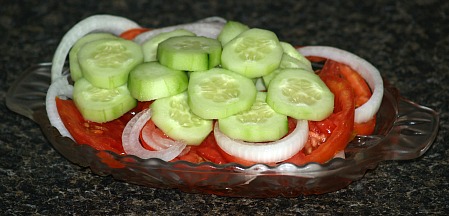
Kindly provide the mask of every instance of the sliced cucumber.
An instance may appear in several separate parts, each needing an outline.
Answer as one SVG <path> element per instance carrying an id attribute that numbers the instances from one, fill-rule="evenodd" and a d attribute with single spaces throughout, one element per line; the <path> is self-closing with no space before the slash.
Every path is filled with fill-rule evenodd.
<path id="1" fill-rule="evenodd" d="M 250 142 L 264 142 L 278 140 L 288 133 L 288 121 L 287 116 L 275 112 L 266 102 L 266 92 L 258 92 L 255 102 L 250 109 L 236 114 L 229 117 L 218 120 L 220 130 L 226 135 L 232 138 Z"/>
<path id="2" fill-rule="evenodd" d="M 298 67 L 292 67 L 295 68 L 302 68 L 308 70 L 313 71 L 311 64 L 311 62 L 296 50 L 290 43 L 284 42 L 281 41 L 280 44 L 282 46 L 284 54 L 286 54 L 291 57 L 298 60 L 299 61 L 293 61 L 287 57 L 283 60 L 284 62 L 280 65 L 284 64 L 283 67 L 284 68 L 288 68 L 296 65 Z M 292 61 L 295 65 L 288 65 L 288 61 Z"/>
<path id="3" fill-rule="evenodd" d="M 238 35 L 243 32 L 249 29 L 250 28 L 246 25 L 239 22 L 233 21 L 228 21 L 223 27 L 220 33 L 217 38 L 221 43 L 223 47 L 226 43 L 227 43 L 233 39 Z"/>
<path id="4" fill-rule="evenodd" d="M 279 68 L 280 69 L 277 69 L 274 71 L 266 75 L 265 75 L 262 77 L 264 85 L 267 87 L 268 87 L 271 80 L 278 74 L 283 71 L 283 70 Z"/>
<path id="5" fill-rule="evenodd" d="M 253 81 L 255 84 L 257 91 L 265 91 L 267 90 L 266 86 L 262 77 L 257 77 L 259 78 L 254 78 Z"/>
<path id="6" fill-rule="evenodd" d="M 80 39 L 74 44 L 69 53 L 69 60 L 70 74 L 73 81 L 75 81 L 82 77 L 82 73 L 79 64 L 77 55 L 82 46 L 84 46 L 86 43 L 100 39 L 118 39 L 118 37 L 112 34 L 108 33 L 90 33 L 92 34 L 88 34 Z"/>
<path id="7" fill-rule="evenodd" d="M 144 56 L 144 61 L 147 62 L 153 61 L 157 61 L 157 48 L 160 43 L 165 40 L 172 37 L 177 36 L 195 36 L 195 34 L 187 30 L 183 29 L 178 29 L 168 32 L 164 32 L 157 35 L 146 41 L 142 44 L 142 48 Z"/>
<path id="8" fill-rule="evenodd" d="M 187 92 L 182 92 L 182 93 L 172 96 L 155 100 L 152 104 L 151 107 L 153 114 L 152 119 L 156 126 L 162 130 L 165 134 L 174 139 L 183 141 L 190 145 L 199 145 L 208 135 L 212 131 L 213 121 L 203 119 L 192 113 L 187 102 Z"/>
<path id="9" fill-rule="evenodd" d="M 276 35 L 272 31 L 254 28 L 243 32 L 231 41 L 226 44 L 223 48 L 221 63 L 223 68 L 242 74 L 244 76 L 251 78 L 259 77 L 267 74 L 275 70 L 279 66 L 282 56 L 283 50 Z"/>
<path id="10" fill-rule="evenodd" d="M 139 65 L 132 70 L 129 75 L 128 83 L 128 87 L 132 96 L 140 101 L 148 101 L 164 97 L 175 95 L 182 92 L 186 90 L 188 85 L 188 81 L 187 74 L 183 71 L 175 70 L 162 65 L 157 62 L 147 62 Z"/>
<path id="11" fill-rule="evenodd" d="M 334 95 L 328 88 L 318 75 L 299 69 L 284 69 L 271 80 L 268 87 L 267 102 L 276 112 L 299 119 L 318 121 L 322 120 L 328 116 L 333 112 L 334 104 Z"/>
<path id="12" fill-rule="evenodd" d="M 250 108 L 255 99 L 257 91 L 252 80 L 241 75 L 221 68 L 214 68 L 207 71 L 200 71 L 191 73 L 188 88 L 188 103 L 193 112 L 194 113 L 204 119 L 218 119 L 227 117 Z"/>
<path id="13" fill-rule="evenodd" d="M 83 76 L 85 78 L 96 87 L 112 89 L 123 85 L 127 82 L 129 73 L 134 67 L 143 62 L 143 54 L 140 46 L 133 41 L 121 39 L 100 39 L 85 44 L 78 52 L 78 57 Z"/>
<path id="14" fill-rule="evenodd" d="M 285 53 L 283 53 L 281 61 L 281 63 L 279 66 L 279 68 L 272 72 L 262 77 L 265 85 L 268 86 L 270 81 L 274 78 L 275 74 L 276 75 L 283 70 L 282 69 L 294 68 L 303 70 L 308 72 L 312 72 L 313 73 L 312 69 L 311 69 L 301 61 Z"/>
<path id="15" fill-rule="evenodd" d="M 86 120 L 88 120 L 101 123 L 110 121 L 118 118 L 136 106 L 137 102 L 130 94 L 126 85 L 123 85 L 116 88 L 110 89 L 99 88 L 94 86 L 85 79 L 81 78 L 75 82 L 73 92 L 73 99 L 78 109 Z"/>
<path id="16" fill-rule="evenodd" d="M 192 71 L 201 71 L 210 69 L 220 64 L 220 61 L 222 49 L 219 40 L 197 36 L 175 36 L 177 37 L 172 37 L 160 43 L 157 52 L 157 60 L 163 65 L 177 70 Z"/>

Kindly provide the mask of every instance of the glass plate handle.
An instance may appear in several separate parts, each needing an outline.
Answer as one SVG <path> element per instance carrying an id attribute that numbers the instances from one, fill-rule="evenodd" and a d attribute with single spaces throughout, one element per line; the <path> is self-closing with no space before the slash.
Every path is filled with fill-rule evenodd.
<path id="1" fill-rule="evenodd" d="M 51 75 L 50 73 L 51 63 L 43 63 L 34 65 L 28 68 L 24 72 L 13 84 L 8 91 L 6 97 L 6 104 L 9 109 L 19 114 L 29 118 L 34 121 L 36 121 L 33 116 L 36 111 L 44 107 L 45 107 L 45 100 L 47 91 L 51 82 Z"/>
<path id="2" fill-rule="evenodd" d="M 385 160 L 407 160 L 416 158 L 424 154 L 430 147 L 437 135 L 439 126 L 439 115 L 432 109 L 422 106 L 403 98 L 399 98 L 398 103 L 398 112 L 396 121 L 394 123 L 390 133 L 384 139 L 380 145 L 378 145 L 379 149 Z"/>

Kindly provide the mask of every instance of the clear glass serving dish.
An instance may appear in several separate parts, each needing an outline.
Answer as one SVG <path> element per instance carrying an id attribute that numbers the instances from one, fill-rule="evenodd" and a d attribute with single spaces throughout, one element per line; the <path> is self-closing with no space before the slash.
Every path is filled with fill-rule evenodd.
<path id="1" fill-rule="evenodd" d="M 400 96 L 398 90 L 392 86 L 385 80 L 385 91 L 383 101 L 377 116 L 377 124 L 374 135 L 368 136 L 358 136 L 349 144 L 345 151 L 345 159 L 337 158 L 323 164 L 312 163 L 302 166 L 298 166 L 291 164 L 283 164 L 273 167 L 260 164 L 248 167 L 237 164 L 218 165 L 210 163 L 193 164 L 185 161 L 167 162 L 157 159 L 142 159 L 132 156 L 118 155 L 112 152 L 96 150 L 87 145 L 80 145 L 66 137 L 62 137 L 57 129 L 51 126 L 45 110 L 45 97 L 50 81 L 50 63 L 42 63 L 30 67 L 24 73 L 13 85 L 9 90 L 6 97 L 6 103 L 9 109 L 31 119 L 39 124 L 44 134 L 56 150 L 70 161 L 84 167 L 89 167 L 96 174 L 104 176 L 112 175 L 115 179 L 131 183 L 157 188 L 176 188 L 185 192 L 211 194 L 223 196 L 246 197 L 274 197 L 278 196 L 291 197 L 310 194 L 320 194 L 338 190 L 363 177 L 368 169 L 373 169 L 383 160 L 407 160 L 416 158 L 424 154 L 431 145 L 437 134 L 439 123 L 439 116 L 434 110 L 416 104 Z"/>

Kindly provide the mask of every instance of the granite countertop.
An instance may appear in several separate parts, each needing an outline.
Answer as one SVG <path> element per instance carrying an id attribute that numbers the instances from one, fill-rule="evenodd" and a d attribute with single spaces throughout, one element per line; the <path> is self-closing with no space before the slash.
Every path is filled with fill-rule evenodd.
<path id="1" fill-rule="evenodd" d="M 449 132 L 449 54 L 449 1 L 427 0 L 401 1 L 390 0 L 372 1 L 191 1 L 184 0 L 174 3 L 166 1 L 89 1 L 73 0 L 65 2 L 53 0 L 43 1 L 2 1 L 0 8 L 0 122 L 0 206 L 4 215 L 58 215 L 73 214 L 78 215 L 157 214 L 178 215 L 229 214 L 233 215 L 256 214 L 300 214 L 349 215 L 371 214 L 406 215 L 423 214 L 442 215 L 449 212 L 449 152 L 448 148 Z M 381 162 L 376 169 L 368 171 L 363 178 L 338 191 L 322 195 L 300 196 L 296 198 L 279 198 L 256 199 L 222 197 L 213 195 L 191 194 L 173 190 L 148 188 L 114 180 L 111 176 L 98 176 L 89 169 L 71 163 L 55 151 L 43 135 L 38 125 L 27 118 L 10 111 L 5 104 L 6 93 L 13 83 L 26 68 L 35 63 L 49 62 L 62 35 L 74 24 L 87 16 L 101 13 L 112 14 L 127 17 L 149 27 L 172 25 L 214 16 L 240 21 L 254 27 L 260 27 L 273 30 L 283 40 L 299 45 L 328 45 L 348 50 L 368 60 L 380 70 L 383 76 L 396 86 L 404 97 L 435 110 L 440 114 L 440 130 L 433 145 L 423 156 L 413 160 Z"/>

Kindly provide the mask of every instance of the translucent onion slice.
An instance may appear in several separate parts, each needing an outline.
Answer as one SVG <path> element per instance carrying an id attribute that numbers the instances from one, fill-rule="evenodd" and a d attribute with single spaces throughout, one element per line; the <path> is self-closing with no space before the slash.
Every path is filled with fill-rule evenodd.
<path id="1" fill-rule="evenodd" d="M 69 132 L 64 125 L 61 119 L 57 109 L 56 102 L 56 97 L 67 98 L 71 98 L 73 91 L 73 86 L 68 83 L 68 75 L 65 75 L 58 78 L 50 85 L 46 95 L 46 111 L 51 125 L 58 129 L 58 130 L 62 136 L 68 137 L 73 140 L 73 138 Z"/>
<path id="2" fill-rule="evenodd" d="M 194 33 L 198 36 L 202 36 L 215 39 L 221 31 L 225 23 L 219 20 L 212 19 L 208 20 L 201 20 L 197 22 L 166 27 L 156 29 L 146 32 L 139 34 L 134 40 L 137 44 L 142 44 L 146 41 L 159 34 L 165 32 L 169 32 L 178 29 L 182 29 L 190 31 Z"/>
<path id="3" fill-rule="evenodd" d="M 250 161 L 261 163 L 268 163 L 284 161 L 299 152 L 304 146 L 308 138 L 308 124 L 306 120 L 297 120 L 297 124 L 295 129 L 293 132 L 281 139 L 276 141 L 264 143 L 255 143 L 232 139 L 221 132 L 218 127 L 218 123 L 215 124 L 214 131 L 214 135 L 217 142 L 221 149 L 230 155 Z"/>
<path id="4" fill-rule="evenodd" d="M 155 151 L 151 151 L 143 148 L 139 140 L 139 134 L 142 129 L 145 125 L 147 121 L 151 118 L 151 109 L 145 109 L 139 113 L 134 116 L 127 124 L 124 129 L 122 136 L 122 142 L 124 150 L 128 155 L 134 155 L 143 159 L 154 158 L 158 158 L 165 161 L 169 161 L 180 155 L 180 154 L 186 146 L 186 144 L 181 142 L 165 139 L 164 141 L 169 140 L 167 141 L 171 142 L 170 147 L 161 150 Z"/>
<path id="5" fill-rule="evenodd" d="M 302 55 L 307 56 L 312 56 L 321 57 L 334 60 L 345 64 L 349 66 L 360 74 L 366 81 L 370 87 L 373 92 L 371 97 L 366 103 L 359 107 L 355 111 L 355 123 L 362 123 L 366 122 L 372 118 L 377 112 L 381 104 L 384 90 L 382 78 L 379 71 L 372 64 L 358 56 L 352 53 L 337 48 L 324 46 L 306 46 L 297 49 Z"/>
<path id="6" fill-rule="evenodd" d="M 127 30 L 134 28 L 140 28 L 140 26 L 135 22 L 123 17 L 108 15 L 93 15 L 82 20 L 73 26 L 63 37 L 56 50 L 52 60 L 51 77 L 53 83 L 57 78 L 61 76 L 63 67 L 67 56 L 69 51 L 72 47 L 76 41 L 85 35 L 92 32 L 108 32 L 113 34 L 118 35 Z"/>
<path id="7" fill-rule="evenodd" d="M 162 138 L 155 133 L 155 125 L 153 124 L 146 124 L 141 131 L 142 135 L 141 133 L 142 140 L 152 148 L 156 150 L 162 150 L 171 147 L 173 143 L 171 140 Z"/>

